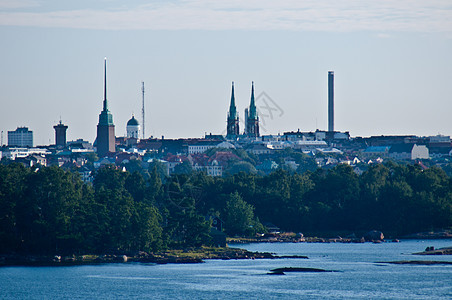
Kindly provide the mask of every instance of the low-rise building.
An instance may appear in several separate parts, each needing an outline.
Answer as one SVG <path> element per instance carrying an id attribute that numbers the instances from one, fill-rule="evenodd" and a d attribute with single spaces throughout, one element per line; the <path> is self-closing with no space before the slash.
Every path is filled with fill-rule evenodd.
<path id="1" fill-rule="evenodd" d="M 411 144 L 401 144 L 397 145 L 392 145 L 389 151 L 389 157 L 393 159 L 400 160 L 408 160 L 425 159 L 429 159 L 429 151 L 427 147 L 428 146 L 423 145 Z"/>
<path id="2" fill-rule="evenodd" d="M 11 147 L 13 148 L 8 148 L 4 151 L 2 153 L 2 158 L 5 157 L 8 159 L 14 160 L 17 158 L 24 158 L 30 155 L 35 155 L 44 156 L 42 157 L 52 153 L 47 150 L 48 149 L 40 148 L 23 148 Z"/>
<path id="3" fill-rule="evenodd" d="M 216 147 L 217 143 L 213 143 L 210 141 L 204 141 L 206 142 L 202 142 L 194 144 L 188 145 L 188 153 L 191 154 L 197 154 L 206 152 L 208 150 Z"/>
<path id="4" fill-rule="evenodd" d="M 220 165 L 219 165 L 218 161 L 214 160 L 213 160 L 206 166 L 205 167 L 207 175 L 214 177 L 221 177 L 223 174 L 223 167 Z"/>
<path id="5" fill-rule="evenodd" d="M 390 148 L 392 147 L 388 146 L 369 146 L 371 147 L 367 147 L 363 152 L 362 150 L 362 155 L 365 157 L 376 157 L 374 156 L 383 157 L 388 157 Z"/>
<path id="6" fill-rule="evenodd" d="M 15 161 L 23 164 L 28 167 L 32 167 L 36 165 L 47 166 L 47 161 L 45 157 L 38 155 L 30 155 L 26 157 L 20 157 L 15 159 Z"/>
<path id="7" fill-rule="evenodd" d="M 261 143 L 255 143 L 250 145 L 244 150 L 248 152 L 256 155 L 269 154 L 273 151 L 267 147 L 267 144 Z"/>

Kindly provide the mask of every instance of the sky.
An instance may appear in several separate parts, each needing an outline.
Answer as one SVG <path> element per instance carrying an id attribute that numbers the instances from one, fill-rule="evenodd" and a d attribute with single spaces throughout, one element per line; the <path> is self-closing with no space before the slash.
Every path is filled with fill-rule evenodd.
<path id="1" fill-rule="evenodd" d="M 171 138 L 188 137 L 203 137 L 205 133 L 224 134 L 231 93 L 231 81 L 235 83 L 236 105 L 242 119 L 250 102 L 251 82 L 255 84 L 256 102 L 261 121 L 261 134 L 275 134 L 299 130 L 304 131 L 327 130 L 327 74 L 331 69 L 335 74 L 335 131 L 349 131 L 351 136 L 394 135 L 452 135 L 452 39 L 452 2 L 448 0 L 382 0 L 376 1 L 354 0 L 278 0 L 215 0 L 153 1 L 85 0 L 73 1 L 51 0 L 0 0 L 0 129 L 3 133 L 3 144 L 7 144 L 7 132 L 25 125 L 34 132 L 34 145 L 54 144 L 54 127 L 60 120 L 68 126 L 67 139 L 95 140 L 99 113 L 102 109 L 104 58 L 107 57 L 107 97 L 117 136 L 125 136 L 127 121 L 134 115 L 141 122 L 141 82 L 145 82 L 146 136 Z"/>

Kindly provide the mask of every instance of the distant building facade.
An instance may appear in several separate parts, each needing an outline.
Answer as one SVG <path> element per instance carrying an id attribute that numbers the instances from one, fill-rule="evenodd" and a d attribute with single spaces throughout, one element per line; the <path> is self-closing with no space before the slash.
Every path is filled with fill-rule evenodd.
<path id="1" fill-rule="evenodd" d="M 425 145 L 409 144 L 399 144 L 391 146 L 391 147 L 389 151 L 389 157 L 393 159 L 400 160 L 408 160 L 425 159 L 429 159 L 429 150 Z"/>
<path id="2" fill-rule="evenodd" d="M 108 109 L 107 97 L 106 74 L 106 60 L 105 58 L 104 67 L 104 92 L 103 109 L 99 116 L 99 122 L 97 126 L 97 152 L 99 156 L 103 156 L 107 154 L 115 151 L 115 127 L 113 121 L 113 117 L 111 113 Z"/>
<path id="3" fill-rule="evenodd" d="M 19 127 L 14 131 L 8 131 L 8 146 L 11 147 L 33 147 L 33 131 L 31 131 L 26 127 Z"/>
<path id="4" fill-rule="evenodd" d="M 188 154 L 196 154 L 203 153 L 210 149 L 215 148 L 217 144 L 215 144 L 211 142 L 207 142 L 203 143 L 199 143 L 191 145 L 188 145 Z"/>
<path id="5" fill-rule="evenodd" d="M 2 154 L 1 158 L 5 157 L 9 159 L 14 160 L 18 158 L 25 158 L 31 155 L 35 155 L 44 156 L 51 154 L 47 149 L 35 148 L 21 148 L 9 147 L 7 150 L 2 152 Z"/>

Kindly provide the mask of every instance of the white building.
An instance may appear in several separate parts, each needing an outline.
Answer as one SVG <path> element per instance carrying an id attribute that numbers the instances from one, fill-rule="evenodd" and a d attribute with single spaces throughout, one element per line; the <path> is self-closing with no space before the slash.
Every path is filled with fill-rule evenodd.
<path id="1" fill-rule="evenodd" d="M 19 127 L 14 131 L 8 131 L 8 146 L 13 147 L 33 147 L 33 131 L 31 131 L 26 127 Z"/>
<path id="2" fill-rule="evenodd" d="M 415 143 L 411 151 L 411 160 L 422 159 L 429 159 L 429 149 L 424 145 L 417 145 Z"/>
<path id="3" fill-rule="evenodd" d="M 132 115 L 132 117 L 127 123 L 126 129 L 127 131 L 127 138 L 132 138 L 139 139 L 140 130 L 140 126 L 138 121 Z"/>
<path id="4" fill-rule="evenodd" d="M 188 153 L 191 154 L 196 154 L 203 153 L 208 150 L 216 147 L 216 145 L 208 144 L 204 144 L 200 143 L 198 144 L 188 145 Z"/>
<path id="5" fill-rule="evenodd" d="M 324 141 L 312 141 L 307 140 L 303 141 L 296 141 L 294 144 L 294 149 L 298 149 L 303 151 L 308 150 L 312 150 L 318 148 L 324 148 L 328 147 L 328 144 Z"/>
<path id="6" fill-rule="evenodd" d="M 288 141 L 273 141 L 275 142 L 271 142 L 267 143 L 267 147 L 270 149 L 275 150 L 282 150 L 286 148 L 293 148 L 294 146 L 294 144 L 292 142 Z"/>
<path id="7" fill-rule="evenodd" d="M 48 149 L 34 148 L 9 148 L 5 151 L 3 151 L 2 156 L 12 160 L 14 160 L 17 158 L 24 158 L 30 156 L 28 155 L 33 155 L 44 156 L 52 153 L 47 150 Z"/>
<path id="8" fill-rule="evenodd" d="M 219 165 L 217 161 L 215 160 L 213 160 L 210 165 L 207 165 L 206 168 L 207 175 L 215 177 L 221 177 L 223 174 L 223 167 Z"/>
<path id="9" fill-rule="evenodd" d="M 404 160 L 429 159 L 429 152 L 428 148 L 424 145 L 410 144 L 402 144 L 398 145 L 392 145 L 389 151 L 389 157 L 395 159 Z"/>
<path id="10" fill-rule="evenodd" d="M 193 166 L 193 169 L 197 171 L 205 171 L 207 175 L 214 177 L 221 177 L 223 174 L 223 167 L 220 165 L 219 164 L 217 160 L 213 160 L 212 162 L 207 164 L 208 165 L 200 165 L 197 163 L 196 162 Z"/>

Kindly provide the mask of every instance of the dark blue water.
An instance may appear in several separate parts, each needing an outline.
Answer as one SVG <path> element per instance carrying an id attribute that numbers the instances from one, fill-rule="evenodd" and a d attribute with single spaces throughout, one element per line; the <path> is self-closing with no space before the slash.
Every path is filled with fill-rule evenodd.
<path id="1" fill-rule="evenodd" d="M 201 264 L 169 265 L 111 264 L 96 266 L 50 267 L 8 267 L 0 268 L 0 299 L 249 299 L 452 299 L 452 265 L 422 266 L 381 264 L 376 261 L 411 260 L 439 260 L 452 261 L 452 256 L 414 256 L 410 253 L 424 250 L 428 246 L 443 247 L 452 246 L 452 241 L 403 241 L 399 243 L 367 244 L 310 244 L 306 243 L 292 244 L 251 244 L 238 246 L 254 251 L 265 251 L 283 255 L 308 255 L 310 259 L 240 260 L 211 260 Z M 311 267 L 340 271 L 329 273 L 289 273 L 283 276 L 265 274 L 271 269 L 279 267 Z"/>

